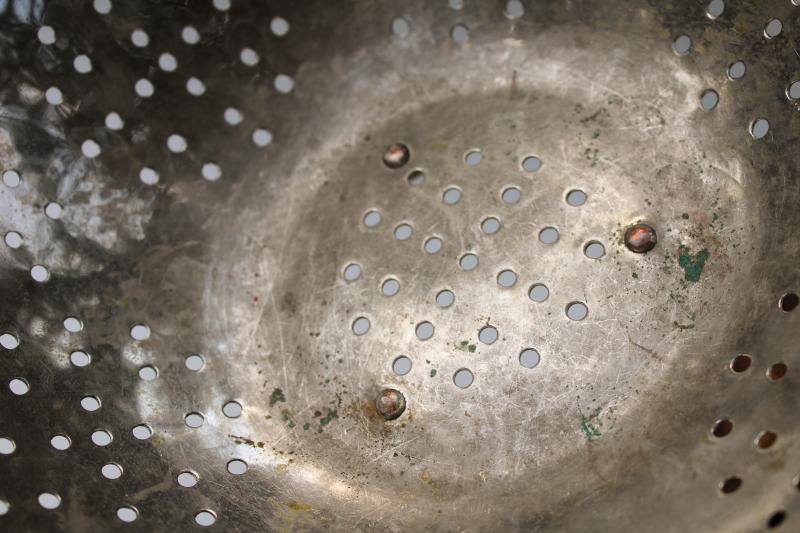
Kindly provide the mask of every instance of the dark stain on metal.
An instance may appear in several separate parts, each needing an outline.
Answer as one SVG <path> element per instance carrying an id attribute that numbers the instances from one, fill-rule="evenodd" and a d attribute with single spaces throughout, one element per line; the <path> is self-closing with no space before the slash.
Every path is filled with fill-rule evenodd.
<path id="1" fill-rule="evenodd" d="M 628 227 L 625 233 L 625 244 L 628 249 L 635 253 L 644 253 L 648 252 L 654 248 L 658 240 L 656 230 L 650 225 L 642 223 L 638 223 Z"/>
<path id="2" fill-rule="evenodd" d="M 386 420 L 393 420 L 397 418 L 404 412 L 406 405 L 406 401 L 404 396 L 399 390 L 388 388 L 381 391 L 375 401 L 375 407 L 379 414 Z"/>

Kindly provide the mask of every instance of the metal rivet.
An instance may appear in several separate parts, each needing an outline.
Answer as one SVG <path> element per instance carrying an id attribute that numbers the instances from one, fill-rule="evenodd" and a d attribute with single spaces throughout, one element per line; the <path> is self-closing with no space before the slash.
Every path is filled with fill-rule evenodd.
<path id="1" fill-rule="evenodd" d="M 657 242 L 657 234 L 655 230 L 652 226 L 641 223 L 628 227 L 625 233 L 625 243 L 628 249 L 636 253 L 645 253 L 653 249 Z"/>
<path id="2" fill-rule="evenodd" d="M 399 390 L 389 388 L 381 391 L 375 401 L 376 410 L 386 420 L 393 420 L 397 418 L 404 412 L 406 405 L 406 401 L 404 396 Z"/>

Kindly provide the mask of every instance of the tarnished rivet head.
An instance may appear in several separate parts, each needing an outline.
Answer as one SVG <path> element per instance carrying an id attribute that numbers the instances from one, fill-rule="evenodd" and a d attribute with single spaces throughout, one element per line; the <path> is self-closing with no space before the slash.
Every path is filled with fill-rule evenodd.
<path id="1" fill-rule="evenodd" d="M 385 151 L 383 157 L 383 161 L 386 166 L 390 168 L 395 169 L 402 167 L 409 161 L 410 155 L 408 147 L 401 143 L 395 143 L 388 146 Z"/>
<path id="2" fill-rule="evenodd" d="M 636 253 L 645 253 L 653 249 L 657 242 L 657 235 L 655 229 L 650 225 L 639 223 L 631 226 L 626 229 L 625 236 L 625 243 L 628 249 Z"/>
<path id="3" fill-rule="evenodd" d="M 405 398 L 401 392 L 395 389 L 388 388 L 381 391 L 375 401 L 376 411 L 387 420 L 393 420 L 399 417 L 404 411 L 406 406 L 406 402 Z"/>

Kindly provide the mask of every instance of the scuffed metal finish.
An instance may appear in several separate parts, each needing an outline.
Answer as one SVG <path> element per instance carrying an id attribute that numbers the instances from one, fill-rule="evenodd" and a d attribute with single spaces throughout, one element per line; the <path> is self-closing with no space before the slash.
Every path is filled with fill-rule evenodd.
<path id="1" fill-rule="evenodd" d="M 0 499 L 1 531 L 177 531 L 203 527 L 225 531 L 757 531 L 777 522 L 788 532 L 800 528 L 797 377 L 800 312 L 775 303 L 800 290 L 797 262 L 800 189 L 797 150 L 800 120 L 789 86 L 798 79 L 800 9 L 787 0 L 725 2 L 722 14 L 700 2 L 586 1 L 230 2 L 54 1 L 2 1 L 0 69 L 0 234 L 0 439 Z M 625 230 L 642 220 L 654 227 L 659 244 L 643 255 L 626 248 Z M 376 409 L 376 398 L 389 388 L 401 392 L 406 409 L 395 419 Z M 39 505 L 43 492 L 59 496 L 55 510 Z M 723 438 L 711 432 L 721 419 L 733 424 Z"/>

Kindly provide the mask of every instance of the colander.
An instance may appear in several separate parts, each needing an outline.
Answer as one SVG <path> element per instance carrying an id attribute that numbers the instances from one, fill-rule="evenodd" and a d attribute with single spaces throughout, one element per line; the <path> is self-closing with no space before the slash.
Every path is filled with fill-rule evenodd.
<path id="1" fill-rule="evenodd" d="M 90 0 L 2 0 L 0 32 L 0 234 L 0 531 L 116 531 L 405 531 L 736 532 L 800 529 L 798 238 L 800 215 L 800 0 L 428 0 L 424 1 Z"/>

